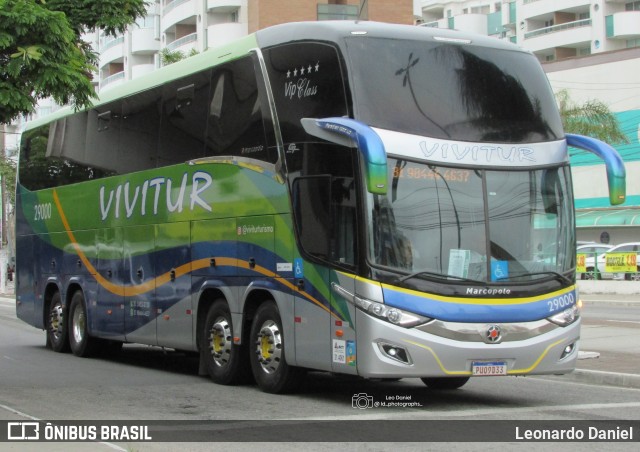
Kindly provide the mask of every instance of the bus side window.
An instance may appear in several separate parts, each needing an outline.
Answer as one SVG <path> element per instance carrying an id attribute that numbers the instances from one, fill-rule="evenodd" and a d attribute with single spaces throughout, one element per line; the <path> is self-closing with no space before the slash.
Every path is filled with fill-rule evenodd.
<path id="1" fill-rule="evenodd" d="M 355 265 L 356 223 L 356 200 L 355 179 L 352 177 L 337 177 L 332 180 L 331 194 L 332 202 L 333 234 L 332 232 L 332 259 L 344 265 Z"/>
<path id="2" fill-rule="evenodd" d="M 199 158 L 204 157 L 204 137 L 206 125 L 210 84 L 210 71 L 206 70 L 201 72 L 188 76 L 165 85 L 162 98 L 160 125 L 160 134 L 158 150 L 158 167 L 172 165 Z"/>
<path id="3" fill-rule="evenodd" d="M 100 168 L 113 174 L 129 171 L 121 165 L 118 158 L 119 154 L 122 101 L 116 101 L 109 104 L 97 106 L 88 112 L 86 131 L 86 140 L 84 143 L 84 153 L 80 161 L 94 167 Z M 65 153 L 70 152 L 67 149 Z"/>
<path id="4" fill-rule="evenodd" d="M 20 184 L 32 191 L 55 186 L 54 176 L 48 168 L 49 162 L 46 157 L 49 133 L 51 125 L 47 125 L 23 132 L 21 139 L 20 162 L 18 167 L 19 171 L 18 177 Z"/>
<path id="5" fill-rule="evenodd" d="M 208 110 L 208 121 L 206 139 L 207 155 L 229 155 L 247 157 L 275 163 L 278 156 L 274 153 L 269 153 L 267 147 L 261 102 L 258 89 L 255 69 L 252 58 L 248 57 L 228 63 L 214 71 L 211 84 L 212 88 Z"/>
<path id="6" fill-rule="evenodd" d="M 124 99 L 121 129 L 120 147 L 118 158 L 127 169 L 127 171 L 138 171 L 156 167 L 157 158 L 160 122 L 160 115 L 162 92 L 162 88 L 155 88 L 137 94 Z"/>

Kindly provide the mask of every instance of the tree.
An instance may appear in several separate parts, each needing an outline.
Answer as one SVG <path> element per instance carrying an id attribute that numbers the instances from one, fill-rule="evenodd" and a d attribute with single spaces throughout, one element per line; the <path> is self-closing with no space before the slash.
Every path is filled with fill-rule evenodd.
<path id="1" fill-rule="evenodd" d="M 575 104 L 571 99 L 567 90 L 560 90 L 556 95 L 563 125 L 565 132 L 579 134 L 593 137 L 610 144 L 628 144 L 629 140 L 620 127 L 618 120 L 610 110 L 607 105 L 598 100 L 589 100 L 580 105 Z"/>
<path id="2" fill-rule="evenodd" d="M 28 114 L 33 111 L 39 99 L 51 97 L 60 105 L 71 104 L 78 109 L 90 106 L 96 94 L 91 82 L 98 60 L 98 54 L 80 37 L 84 30 L 99 28 L 112 37 L 125 31 L 128 25 L 146 14 L 145 0 L 0 0 L 0 124 L 9 124 L 21 114 Z"/>
<path id="3" fill-rule="evenodd" d="M 182 51 L 178 50 L 176 51 L 172 51 L 167 48 L 163 48 L 160 52 L 160 56 L 163 67 L 169 65 L 195 55 L 198 54 L 197 49 L 192 49 L 187 55 Z"/>

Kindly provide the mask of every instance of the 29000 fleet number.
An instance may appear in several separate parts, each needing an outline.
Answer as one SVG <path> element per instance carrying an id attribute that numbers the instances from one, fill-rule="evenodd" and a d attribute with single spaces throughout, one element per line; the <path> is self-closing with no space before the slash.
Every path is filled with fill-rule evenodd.
<path id="1" fill-rule="evenodd" d="M 571 292 L 547 301 L 548 309 L 549 307 L 549 312 L 554 312 L 561 309 L 567 308 L 573 305 L 575 302 L 574 292 Z"/>
<path id="2" fill-rule="evenodd" d="M 40 221 L 50 219 L 52 214 L 52 207 L 51 203 L 46 203 L 42 204 L 37 204 L 34 206 L 35 210 L 34 221 Z"/>

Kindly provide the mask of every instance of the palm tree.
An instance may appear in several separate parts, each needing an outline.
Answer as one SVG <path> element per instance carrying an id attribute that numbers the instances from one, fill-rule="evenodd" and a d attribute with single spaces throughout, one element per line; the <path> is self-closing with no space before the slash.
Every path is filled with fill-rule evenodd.
<path id="1" fill-rule="evenodd" d="M 580 105 L 575 104 L 570 98 L 568 91 L 563 89 L 556 94 L 562 122 L 565 132 L 589 136 L 613 145 L 618 144 L 628 144 L 629 140 L 620 127 L 618 120 L 608 107 L 602 102 L 598 100 L 589 100 Z"/>

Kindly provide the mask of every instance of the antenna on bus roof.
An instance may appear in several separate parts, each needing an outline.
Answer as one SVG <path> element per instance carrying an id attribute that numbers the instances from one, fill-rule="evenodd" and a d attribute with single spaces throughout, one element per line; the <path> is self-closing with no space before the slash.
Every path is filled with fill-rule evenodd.
<path id="1" fill-rule="evenodd" d="M 358 13 L 357 20 L 362 20 L 361 17 L 363 11 L 367 3 L 367 0 L 360 0 L 360 8 Z"/>

